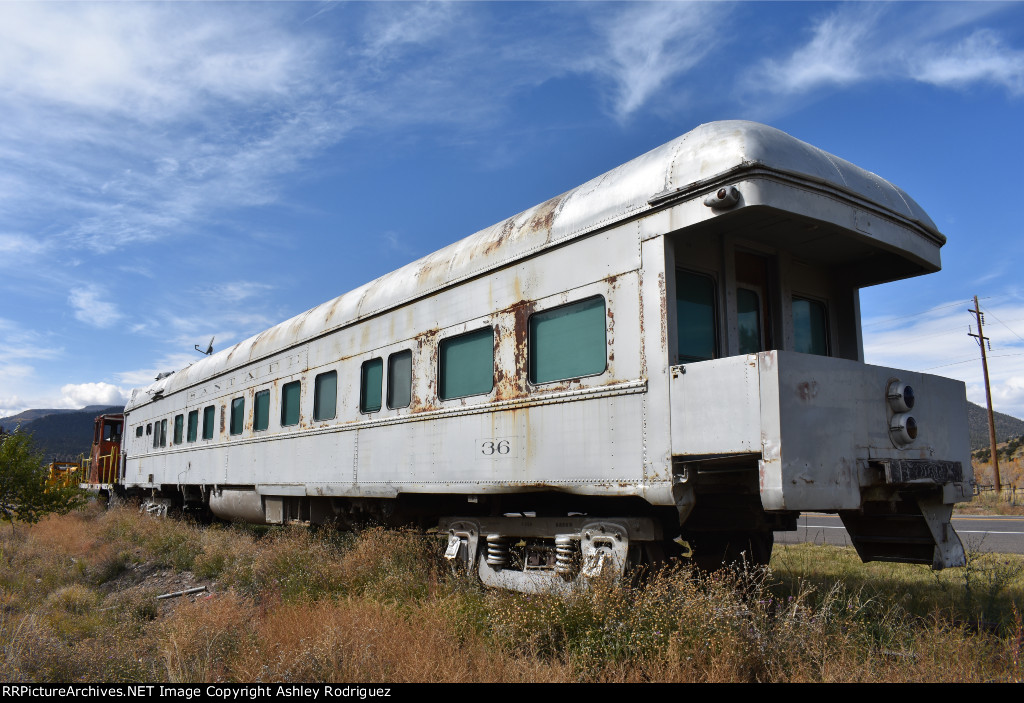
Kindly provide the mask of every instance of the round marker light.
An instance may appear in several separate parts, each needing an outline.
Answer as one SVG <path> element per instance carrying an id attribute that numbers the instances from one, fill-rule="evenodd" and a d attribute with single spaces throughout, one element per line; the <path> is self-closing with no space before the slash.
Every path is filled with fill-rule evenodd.
<path id="1" fill-rule="evenodd" d="M 918 437 L 918 426 L 915 418 L 908 413 L 900 413 L 893 416 L 890 425 L 890 432 L 894 440 L 900 444 L 910 444 Z"/>
<path id="2" fill-rule="evenodd" d="M 914 408 L 915 400 L 915 395 L 912 387 L 897 380 L 890 383 L 887 392 L 887 398 L 891 408 L 896 412 L 906 412 Z"/>
<path id="3" fill-rule="evenodd" d="M 730 185 L 719 189 L 714 193 L 707 196 L 704 200 L 704 205 L 715 210 L 721 210 L 731 208 L 739 202 L 740 196 L 739 190 L 734 186 Z"/>

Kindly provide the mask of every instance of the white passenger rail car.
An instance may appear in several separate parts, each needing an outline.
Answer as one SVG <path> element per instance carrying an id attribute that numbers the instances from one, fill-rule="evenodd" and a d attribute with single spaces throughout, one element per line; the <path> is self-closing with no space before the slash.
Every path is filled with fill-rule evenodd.
<path id="1" fill-rule="evenodd" d="M 937 568 L 962 564 L 965 553 L 950 523 L 952 504 L 972 496 L 964 385 L 950 379 L 863 364 L 859 288 L 939 270 L 944 237 L 914 200 L 882 178 L 767 126 L 731 120 L 706 124 L 606 174 L 135 391 L 126 408 L 122 489 L 158 505 L 209 511 L 222 518 L 274 524 L 381 521 L 438 525 L 449 538 L 448 556 L 476 569 L 485 583 L 530 591 L 663 557 L 685 539 L 705 564 L 746 553 L 753 561 L 767 561 L 774 531 L 794 529 L 801 510 L 838 512 L 863 559 L 927 563 Z"/>

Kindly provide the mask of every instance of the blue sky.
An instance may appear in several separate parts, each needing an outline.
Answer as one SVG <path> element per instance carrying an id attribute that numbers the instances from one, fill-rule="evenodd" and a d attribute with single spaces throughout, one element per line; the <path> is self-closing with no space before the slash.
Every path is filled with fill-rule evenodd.
<path id="1" fill-rule="evenodd" d="M 123 401 L 129 389 L 197 359 L 196 344 L 223 348 L 506 217 L 562 192 L 702 124 L 720 118 L 766 122 L 878 174 L 909 191 L 948 237 L 941 273 L 862 291 L 867 361 L 965 379 L 970 400 L 984 403 L 977 344 L 968 335 L 968 300 L 978 294 L 988 317 L 996 409 L 1024 417 L 1024 303 L 1020 165 L 1024 160 L 1024 4 L 1004 3 L 395 3 L 0 3 L 0 417 L 31 407 L 70 407 Z"/>

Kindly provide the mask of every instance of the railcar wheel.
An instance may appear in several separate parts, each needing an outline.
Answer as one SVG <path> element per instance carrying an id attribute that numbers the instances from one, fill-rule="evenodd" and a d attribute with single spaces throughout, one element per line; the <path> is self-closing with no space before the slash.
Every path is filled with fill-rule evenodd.
<path id="1" fill-rule="evenodd" d="M 711 572 L 735 563 L 745 563 L 757 566 L 764 566 L 769 563 L 774 543 L 774 532 L 764 531 L 690 534 L 686 538 L 693 548 L 692 560 L 699 569 L 706 572 Z"/>
<path id="2" fill-rule="evenodd" d="M 686 558 L 686 549 L 674 540 L 655 540 L 640 543 L 631 550 L 630 558 L 626 570 L 626 577 L 632 585 L 638 586 L 644 583 L 654 574 L 673 563 Z"/>
<path id="3" fill-rule="evenodd" d="M 642 549 L 642 559 L 638 561 L 637 565 L 649 567 L 657 567 L 661 565 L 669 563 L 673 559 L 685 558 L 686 552 L 684 547 L 674 540 L 659 540 L 641 543 Z"/>

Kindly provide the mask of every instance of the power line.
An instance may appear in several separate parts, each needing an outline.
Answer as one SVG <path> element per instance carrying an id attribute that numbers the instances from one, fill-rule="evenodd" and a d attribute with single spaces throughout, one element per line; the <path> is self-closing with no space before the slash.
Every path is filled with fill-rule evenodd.
<path id="1" fill-rule="evenodd" d="M 924 314 L 962 305 L 969 300 L 961 300 L 956 302 L 946 305 L 921 311 L 917 313 L 901 316 L 886 318 L 885 319 L 873 321 L 861 327 L 870 327 L 904 319 L 918 317 Z"/>
<path id="2" fill-rule="evenodd" d="M 1024 337 L 1022 337 L 1013 330 L 1005 323 L 1003 322 L 991 312 L 991 310 L 985 311 L 994 318 L 1015 336 L 1022 341 L 1024 341 Z"/>
<path id="3" fill-rule="evenodd" d="M 913 335 L 913 340 L 916 341 L 936 337 L 951 337 L 962 333 L 962 325 L 955 328 L 950 328 L 926 334 L 917 334 Z M 867 344 L 871 345 L 877 344 L 877 333 L 869 333 L 865 335 Z"/>
<path id="4" fill-rule="evenodd" d="M 949 363 L 923 369 L 921 371 L 925 371 L 937 369 L 976 361 L 975 357 L 961 361 Z M 1024 352 L 1016 353 L 996 355 L 989 355 L 988 358 L 998 358 L 1016 356 L 1024 356 Z"/>
<path id="5" fill-rule="evenodd" d="M 933 337 L 962 333 L 962 326 L 958 326 L 957 328 L 951 328 L 921 335 L 914 335 L 915 340 L 925 339 Z"/>
<path id="6" fill-rule="evenodd" d="M 1020 318 L 1016 319 L 1013 319 L 1009 321 L 1011 323 L 1024 322 L 1024 318 Z"/>

